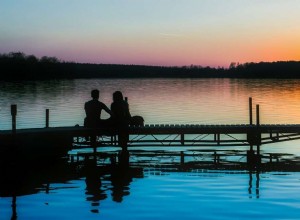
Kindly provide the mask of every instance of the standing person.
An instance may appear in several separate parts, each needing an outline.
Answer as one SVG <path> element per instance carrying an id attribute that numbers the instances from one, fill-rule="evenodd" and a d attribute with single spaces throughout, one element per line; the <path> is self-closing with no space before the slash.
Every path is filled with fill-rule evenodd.
<path id="1" fill-rule="evenodd" d="M 112 113 L 110 109 L 103 103 L 99 101 L 99 90 L 95 89 L 96 90 L 92 90 L 91 93 L 92 100 L 89 101 L 85 103 L 85 106 L 84 106 L 86 114 L 86 118 L 84 120 L 84 126 L 86 127 L 90 127 L 94 128 L 99 127 L 103 127 L 111 125 L 111 119 L 104 119 L 106 120 L 101 119 L 101 114 L 102 110 L 106 111 L 111 117 Z"/>
<path id="2" fill-rule="evenodd" d="M 129 106 L 127 102 L 123 99 L 123 94 L 119 91 L 117 91 L 113 93 L 113 102 L 111 105 L 111 110 L 113 114 L 114 123 L 118 131 L 118 135 L 119 145 L 123 148 L 122 153 L 127 155 L 128 154 L 127 149 L 127 145 L 129 137 L 128 132 L 128 124 L 129 126 L 131 116 L 129 110 Z"/>

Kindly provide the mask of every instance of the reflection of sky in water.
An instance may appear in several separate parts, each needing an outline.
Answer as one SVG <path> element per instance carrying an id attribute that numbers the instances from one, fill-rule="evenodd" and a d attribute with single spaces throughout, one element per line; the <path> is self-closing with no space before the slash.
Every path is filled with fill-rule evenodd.
<path id="1" fill-rule="evenodd" d="M 1 96 L 0 129 L 10 128 L 10 104 L 18 104 L 18 127 L 44 127 L 45 109 L 50 108 L 50 126 L 70 126 L 83 123 L 84 113 L 83 106 L 85 101 L 90 100 L 90 89 L 97 88 L 101 91 L 100 99 L 109 106 L 111 102 L 112 93 L 117 90 L 121 90 L 128 98 L 132 115 L 143 115 L 147 123 L 157 124 L 162 123 L 177 124 L 175 123 L 225 124 L 248 123 L 248 97 L 253 96 L 253 104 L 260 104 L 261 114 L 261 123 L 300 123 L 300 105 L 298 101 L 300 97 L 299 80 L 271 80 L 213 79 L 124 79 L 106 79 L 102 80 L 90 79 L 86 80 L 52 81 L 17 83 L 1 83 Z"/>

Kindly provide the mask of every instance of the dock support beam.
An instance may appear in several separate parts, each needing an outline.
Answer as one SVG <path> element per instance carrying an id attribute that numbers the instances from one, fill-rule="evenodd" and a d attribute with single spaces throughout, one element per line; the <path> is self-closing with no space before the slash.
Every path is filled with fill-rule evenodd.
<path id="1" fill-rule="evenodd" d="M 220 133 L 215 133 L 214 136 L 214 141 L 218 142 L 217 143 L 217 145 L 220 145 Z"/>
<path id="2" fill-rule="evenodd" d="M 126 149 L 122 149 L 119 153 L 118 157 L 119 165 L 124 168 L 130 167 L 129 166 L 129 156 L 130 158 L 129 151 L 127 149 L 126 147 Z"/>
<path id="3" fill-rule="evenodd" d="M 181 145 L 184 145 L 184 134 L 182 134 L 180 135 L 181 139 Z"/>
<path id="4" fill-rule="evenodd" d="M 251 150 L 247 151 L 247 163 L 250 169 L 252 169 L 256 167 L 260 167 L 258 166 L 262 163 L 261 162 L 260 147 L 261 146 L 257 145 L 257 150 L 256 155 L 254 150 Z"/>
<path id="5" fill-rule="evenodd" d="M 92 149 L 93 148 L 94 158 L 96 161 L 97 153 L 97 144 L 96 137 L 97 139 L 96 135 L 92 135 L 90 138 L 91 144 Z"/>
<path id="6" fill-rule="evenodd" d="M 180 164 L 183 165 L 184 165 L 185 161 L 184 160 L 184 153 L 182 150 L 180 153 Z"/>
<path id="7" fill-rule="evenodd" d="M 214 155 L 214 163 L 215 165 L 220 163 L 220 154 L 219 156 L 215 150 Z"/>

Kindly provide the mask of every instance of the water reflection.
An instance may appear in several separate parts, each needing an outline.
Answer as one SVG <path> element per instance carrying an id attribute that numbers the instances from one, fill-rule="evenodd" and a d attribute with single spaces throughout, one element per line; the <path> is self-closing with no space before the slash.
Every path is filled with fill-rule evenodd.
<path id="1" fill-rule="evenodd" d="M 259 191 L 260 179 L 260 172 L 257 170 L 256 170 L 253 175 L 253 172 L 252 170 L 249 170 L 249 189 L 248 187 L 249 198 L 252 198 L 253 196 L 253 176 L 254 174 L 255 176 L 255 195 L 258 200 L 260 196 L 259 194 L 261 192 Z"/>
<path id="2" fill-rule="evenodd" d="M 118 202 L 122 202 L 124 196 L 129 196 L 130 194 L 130 183 L 132 182 L 133 178 L 143 178 L 143 172 L 142 168 L 125 167 L 121 166 L 117 166 L 113 168 L 110 178 L 112 189 L 111 187 L 113 201 Z"/>
<path id="3" fill-rule="evenodd" d="M 0 197 L 12 197 L 12 215 L 11 219 L 17 219 L 17 199 L 19 196 L 23 196 L 35 194 L 42 192 L 48 193 L 52 190 L 50 186 L 53 183 L 64 183 L 70 180 L 78 178 L 77 177 L 76 171 L 73 166 L 68 163 L 64 160 L 54 161 L 45 161 L 41 162 L 35 161 L 18 160 L 14 160 L 10 155 L 6 155 L 11 158 L 11 160 L 1 161 L 0 166 Z"/>
<path id="4" fill-rule="evenodd" d="M 108 198 L 108 194 L 111 190 L 111 196 L 113 201 L 119 203 L 123 201 L 123 196 L 130 196 L 130 184 L 133 180 L 133 178 L 143 178 L 143 169 L 135 167 L 125 166 L 122 164 L 107 166 L 98 166 L 96 160 L 92 159 L 87 159 L 89 160 L 85 160 L 84 165 L 82 172 L 85 177 L 86 189 L 86 200 L 91 203 L 92 208 L 91 212 L 95 213 L 99 213 L 100 201 Z M 105 182 L 105 184 L 102 183 Z"/>
<path id="5" fill-rule="evenodd" d="M 44 193 L 49 194 L 59 191 L 64 191 L 72 189 L 67 183 L 73 180 L 79 180 L 84 179 L 85 185 L 85 197 L 87 202 L 90 203 L 90 213 L 101 213 L 101 201 L 109 199 L 117 203 L 122 203 L 125 197 L 131 196 L 131 185 L 134 179 L 145 178 L 144 169 L 149 170 L 149 167 L 143 166 L 124 166 L 123 164 L 101 165 L 94 159 L 88 159 L 80 163 L 70 163 L 66 160 L 62 160 L 54 162 L 47 161 L 32 163 L 25 163 L 25 161 L 7 164 L 1 164 L 0 197 L 11 197 L 11 219 L 17 219 L 18 215 L 18 199 L 20 196 Z M 178 163 L 173 163 L 168 168 L 164 167 L 151 168 L 151 175 L 158 175 L 167 174 L 171 172 L 176 172 L 197 173 L 198 167 L 189 166 L 191 167 L 178 166 Z M 245 174 L 249 173 L 248 190 L 249 198 L 255 197 L 260 198 L 259 192 L 260 184 L 259 170 L 251 171 L 241 172 Z M 222 174 L 231 173 L 236 173 L 233 171 L 223 171 L 220 166 L 220 171 L 212 170 L 214 174 L 218 173 Z M 60 187 L 52 187 L 52 185 L 58 183 L 67 184 Z M 205 175 L 209 174 L 210 170 L 206 170 Z M 199 174 L 203 173 L 203 169 Z M 238 173 L 242 171 L 236 170 Z"/>
<path id="6" fill-rule="evenodd" d="M 100 201 L 106 199 L 107 197 L 106 193 L 104 189 L 102 189 L 102 182 L 101 178 L 104 174 L 102 170 L 97 167 L 97 162 L 94 160 L 87 160 L 86 163 L 83 171 L 84 171 L 86 187 L 86 200 L 90 202 L 93 208 L 92 208 L 91 212 L 96 213 L 100 211 L 96 208 L 100 206 Z"/>
<path id="7" fill-rule="evenodd" d="M 11 219 L 17 219 L 19 208 L 25 206 L 19 206 L 18 203 L 24 195 L 30 195 L 37 194 L 49 198 L 48 194 L 58 194 L 59 191 L 66 192 L 79 185 L 70 185 L 69 182 L 75 180 L 80 180 L 84 187 L 80 191 L 80 195 L 76 197 L 69 196 L 67 200 L 71 203 L 78 198 L 84 202 L 87 208 L 83 208 L 84 211 L 92 214 L 101 213 L 107 206 L 107 200 L 112 202 L 117 206 L 126 201 L 130 201 L 130 197 L 135 198 L 137 192 L 132 181 L 139 181 L 144 182 L 149 176 L 149 172 L 152 176 L 157 175 L 163 181 L 164 175 L 168 175 L 172 172 L 186 173 L 188 175 L 195 175 L 198 180 L 192 184 L 197 183 L 197 187 L 193 188 L 193 192 L 197 195 L 205 193 L 204 189 L 212 189 L 203 184 L 202 180 L 215 178 L 217 176 L 227 176 L 229 182 L 236 180 L 231 174 L 240 174 L 244 177 L 240 187 L 227 188 L 228 195 L 232 195 L 237 194 L 241 197 L 261 199 L 260 190 L 261 174 L 259 170 L 242 170 L 241 167 L 232 166 L 232 170 L 226 169 L 221 164 L 215 165 L 212 170 L 198 165 L 181 165 L 179 161 L 175 161 L 166 165 L 157 166 L 137 165 L 125 166 L 121 164 L 103 164 L 98 161 L 91 159 L 77 162 L 71 163 L 65 160 L 59 161 L 45 161 L 33 163 L 28 163 L 28 161 L 13 161 L 1 164 L 0 197 L 9 197 L 11 202 L 10 206 L 5 207 L 11 209 Z M 195 186 L 186 182 L 177 188 L 183 187 L 183 196 L 189 196 L 184 194 L 187 188 Z M 145 184 L 142 191 L 149 192 L 150 184 Z M 222 189 L 222 185 L 215 184 L 216 190 Z M 59 188 L 53 186 L 58 183 L 62 183 Z M 30 204 L 30 197 L 28 197 L 28 204 Z M 49 209 L 53 209 L 53 207 L 49 205 Z M 188 180 L 183 177 L 182 181 Z M 206 194 L 213 197 L 213 194 Z M 36 212 L 41 211 L 37 208 Z M 146 178 L 142 181 L 140 178 Z M 151 172 L 146 171 L 151 169 Z M 187 191 L 187 194 L 191 192 Z M 199 199 L 203 198 L 199 196 Z"/>

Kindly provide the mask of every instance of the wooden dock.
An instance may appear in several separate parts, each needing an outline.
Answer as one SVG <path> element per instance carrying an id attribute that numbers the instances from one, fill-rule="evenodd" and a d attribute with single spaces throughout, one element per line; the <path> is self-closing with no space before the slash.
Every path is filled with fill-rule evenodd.
<path id="1" fill-rule="evenodd" d="M 148 125 L 137 127 L 129 127 L 127 131 L 129 135 L 128 146 L 217 146 L 255 146 L 278 142 L 300 139 L 300 124 L 271 124 L 251 125 L 247 124 L 235 125 L 173 125 L 157 124 L 155 125 Z M 22 140 L 30 142 L 29 144 L 41 144 L 46 141 L 57 143 L 65 140 L 71 145 L 74 143 L 80 143 L 80 139 L 90 136 L 97 136 L 99 143 L 114 146 L 118 146 L 118 131 L 114 129 L 96 129 L 86 128 L 79 126 L 74 127 L 62 127 L 18 129 L 14 132 L 11 130 L 0 130 L 0 145 L 9 144 L 13 140 L 21 144 Z"/>
<path id="2" fill-rule="evenodd" d="M 125 148 L 142 147 L 199 147 L 203 146 L 216 147 L 224 147 L 245 146 L 247 150 L 252 152 L 256 149 L 256 154 L 259 156 L 261 145 L 285 141 L 300 139 L 300 124 L 261 124 L 259 116 L 259 105 L 256 106 L 256 124 L 253 124 L 252 107 L 252 99 L 249 97 L 249 124 L 208 125 L 198 124 L 160 124 L 140 126 L 130 126 L 125 131 L 129 138 L 126 141 Z M 29 152 L 38 154 L 57 155 L 64 155 L 70 150 L 77 148 L 92 147 L 96 153 L 96 148 L 101 146 L 120 147 L 120 131 L 113 128 L 101 128 L 93 129 L 80 126 L 64 127 L 49 127 L 49 110 L 46 110 L 46 119 L 45 128 L 16 129 L 16 123 L 17 107 L 13 104 L 11 108 L 12 118 L 12 130 L 0 130 L 0 150 L 1 156 L 10 151 Z"/>

